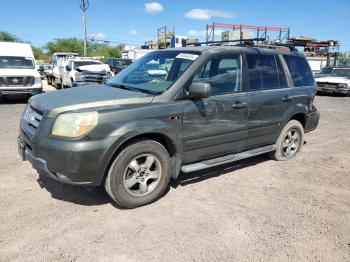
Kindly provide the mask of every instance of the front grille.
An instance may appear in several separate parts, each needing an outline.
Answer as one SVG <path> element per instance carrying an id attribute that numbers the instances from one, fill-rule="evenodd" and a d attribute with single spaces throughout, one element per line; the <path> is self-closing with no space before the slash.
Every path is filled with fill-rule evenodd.
<path id="1" fill-rule="evenodd" d="M 330 83 L 319 82 L 316 84 L 320 87 L 331 88 L 337 88 L 338 86 L 338 84 Z"/>
<path id="2" fill-rule="evenodd" d="M 24 86 L 24 77 L 7 77 L 7 81 L 9 86 Z"/>
<path id="3" fill-rule="evenodd" d="M 0 77 L 0 85 L 1 87 L 6 86 L 6 82 L 4 77 Z"/>
<path id="4" fill-rule="evenodd" d="M 38 127 L 43 117 L 41 113 L 33 109 L 32 107 L 28 106 L 25 111 L 23 117 L 28 126 L 36 130 Z"/>
<path id="5" fill-rule="evenodd" d="M 34 84 L 34 80 L 35 80 L 33 76 L 18 77 L 16 76 L 8 76 L 6 77 L 0 77 L 0 86 L 20 87 L 32 86 Z"/>
<path id="6" fill-rule="evenodd" d="M 109 75 L 109 74 L 105 73 L 107 74 L 98 73 L 90 72 L 88 73 L 83 73 L 77 78 L 77 82 L 96 82 L 100 83 L 104 82 L 108 79 Z"/>

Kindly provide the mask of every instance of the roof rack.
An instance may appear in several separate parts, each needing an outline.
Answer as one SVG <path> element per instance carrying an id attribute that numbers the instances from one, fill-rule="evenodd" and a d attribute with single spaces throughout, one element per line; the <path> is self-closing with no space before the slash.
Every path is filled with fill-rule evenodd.
<path id="1" fill-rule="evenodd" d="M 262 44 L 256 44 L 253 42 L 257 42 L 257 43 L 266 41 L 266 39 L 264 38 L 251 38 L 249 39 L 240 39 L 232 40 L 212 41 L 201 42 L 197 44 L 200 45 L 205 45 L 220 46 L 224 43 L 239 43 L 234 46 L 247 47 L 253 47 L 268 48 L 275 49 L 288 48 L 290 52 L 291 51 L 297 51 L 297 50 L 294 45 L 278 43 Z"/>

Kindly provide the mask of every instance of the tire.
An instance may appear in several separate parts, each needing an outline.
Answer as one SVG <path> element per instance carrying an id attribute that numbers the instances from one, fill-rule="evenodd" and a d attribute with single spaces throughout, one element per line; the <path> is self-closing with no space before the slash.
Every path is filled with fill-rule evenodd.
<path id="1" fill-rule="evenodd" d="M 169 185 L 171 170 L 170 157 L 168 152 L 162 144 L 152 140 L 138 140 L 123 149 L 114 160 L 108 172 L 105 182 L 105 188 L 110 197 L 120 206 L 128 208 L 133 208 L 151 203 L 160 198 Z"/>
<path id="2" fill-rule="evenodd" d="M 59 89 L 60 88 L 60 84 L 58 82 L 56 78 L 54 78 L 53 81 L 53 85 L 55 89 Z"/>
<path id="3" fill-rule="evenodd" d="M 302 149 L 304 142 L 304 129 L 302 125 L 299 121 L 295 120 L 290 120 L 285 126 L 282 130 L 280 135 L 276 142 L 277 150 L 268 154 L 273 159 L 279 161 L 286 161 L 294 158 L 298 156 Z"/>

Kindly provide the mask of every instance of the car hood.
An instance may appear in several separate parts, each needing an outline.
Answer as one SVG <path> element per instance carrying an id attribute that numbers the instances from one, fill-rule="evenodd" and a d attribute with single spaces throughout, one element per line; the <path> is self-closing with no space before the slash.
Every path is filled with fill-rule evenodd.
<path id="1" fill-rule="evenodd" d="M 93 65 L 90 65 L 80 66 L 75 69 L 77 71 L 89 71 L 96 72 L 105 71 L 109 72 L 110 70 L 109 66 L 106 64 L 97 64 Z"/>
<path id="2" fill-rule="evenodd" d="M 346 77 L 342 77 L 326 76 L 322 76 L 324 77 L 319 77 L 315 79 L 316 82 L 325 83 L 345 83 L 350 84 L 350 79 Z"/>
<path id="3" fill-rule="evenodd" d="M 148 104 L 152 102 L 154 95 L 150 95 L 144 93 L 116 88 L 105 85 L 92 85 L 88 86 L 77 87 L 69 89 L 60 90 L 38 95 L 32 97 L 29 102 L 31 106 L 41 112 L 47 117 L 53 117 L 58 114 L 63 112 L 84 109 L 90 108 L 119 107 L 123 105 Z"/>

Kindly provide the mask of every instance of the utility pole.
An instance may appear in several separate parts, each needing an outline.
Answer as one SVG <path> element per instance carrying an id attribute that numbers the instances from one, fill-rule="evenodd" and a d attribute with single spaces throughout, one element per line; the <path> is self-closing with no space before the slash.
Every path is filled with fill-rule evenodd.
<path id="1" fill-rule="evenodd" d="M 84 57 L 88 56 L 87 55 L 87 38 L 86 21 L 86 10 L 88 9 L 89 5 L 89 1 L 87 0 L 80 0 L 80 8 L 82 11 L 83 23 L 84 41 Z"/>

